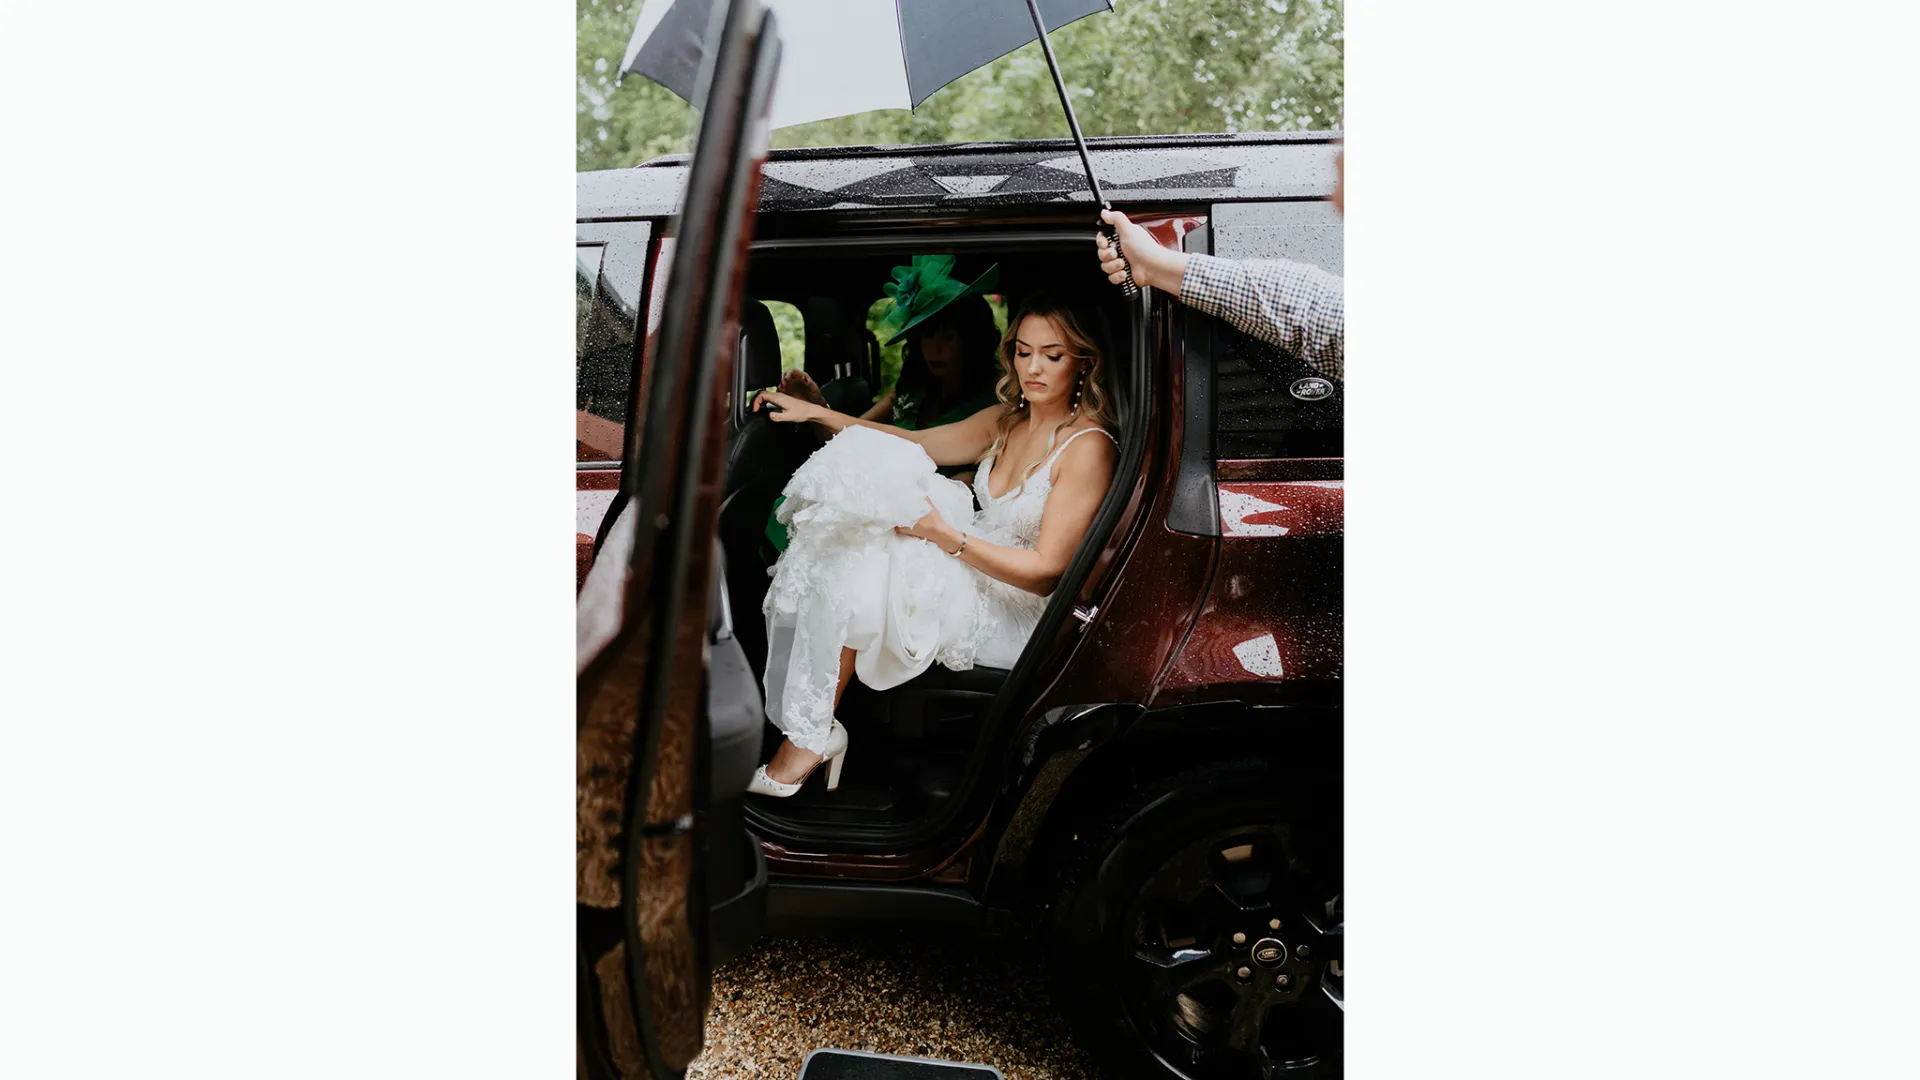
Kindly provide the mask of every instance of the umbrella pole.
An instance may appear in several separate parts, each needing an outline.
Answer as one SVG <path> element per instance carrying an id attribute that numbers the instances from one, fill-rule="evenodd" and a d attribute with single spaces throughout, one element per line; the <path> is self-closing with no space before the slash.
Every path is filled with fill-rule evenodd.
<path id="1" fill-rule="evenodd" d="M 1094 199 L 1103 209 L 1110 206 L 1103 196 L 1090 161 L 1090 156 L 1056 59 L 1051 47 L 1036 0 L 1026 0 L 1036 31 L 1041 46 L 1091 188 Z"/>
<path id="2" fill-rule="evenodd" d="M 1026 0 L 1039 41 L 1064 111 L 1095 202 L 1103 209 L 1111 208 L 1098 184 L 1087 147 L 1037 5 L 1037 0 Z M 1100 230 L 1122 262 L 1125 276 L 1121 286 L 1123 295 L 1130 299 L 1137 295 L 1138 288 L 1132 276 L 1130 262 L 1123 251 L 1116 229 L 1102 223 Z"/>

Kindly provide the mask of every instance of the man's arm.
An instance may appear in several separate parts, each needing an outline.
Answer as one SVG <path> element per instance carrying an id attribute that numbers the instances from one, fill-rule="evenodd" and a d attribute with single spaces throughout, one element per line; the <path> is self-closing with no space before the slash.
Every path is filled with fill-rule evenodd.
<path id="1" fill-rule="evenodd" d="M 1332 379 L 1343 380 L 1344 304 L 1342 279 L 1309 264 L 1280 260 L 1231 260 L 1195 253 L 1187 257 L 1179 295 L 1188 306 L 1219 317 L 1252 336 L 1268 341 Z"/>
<path id="2" fill-rule="evenodd" d="M 1107 210 L 1101 216 L 1116 229 L 1136 284 L 1170 293 L 1193 308 L 1221 318 L 1254 337 L 1273 343 L 1329 377 L 1343 380 L 1344 324 L 1343 284 L 1340 278 L 1307 264 L 1278 260 L 1239 261 L 1177 251 L 1159 245 L 1152 235 L 1116 211 Z M 1096 242 L 1102 268 L 1117 285 L 1123 276 L 1123 264 L 1102 236 Z"/>

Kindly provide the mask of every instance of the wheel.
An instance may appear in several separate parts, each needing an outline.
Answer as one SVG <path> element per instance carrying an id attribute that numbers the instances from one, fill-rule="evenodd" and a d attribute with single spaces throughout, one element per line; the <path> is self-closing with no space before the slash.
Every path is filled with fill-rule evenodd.
<path id="1" fill-rule="evenodd" d="M 1048 916 L 1054 983 L 1087 1048 L 1117 1074 L 1159 1080 L 1265 1080 L 1276 1077 L 1324 1080 L 1341 1074 L 1343 999 L 1338 797 L 1320 798 L 1292 810 L 1279 797 L 1285 781 L 1259 763 L 1200 768 L 1162 781 L 1074 840 Z"/>

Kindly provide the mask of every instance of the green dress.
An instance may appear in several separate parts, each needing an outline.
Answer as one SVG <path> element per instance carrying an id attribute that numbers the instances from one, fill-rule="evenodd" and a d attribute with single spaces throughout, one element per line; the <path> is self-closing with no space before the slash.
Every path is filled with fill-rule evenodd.
<path id="1" fill-rule="evenodd" d="M 990 406 L 998 399 L 990 389 L 944 410 L 934 422 L 924 427 L 938 427 L 961 421 Z M 765 528 L 765 535 L 776 551 L 784 553 L 788 544 L 787 528 L 777 520 L 777 511 L 785 501 L 782 495 L 774 503 Z M 897 408 L 892 425 L 910 430 L 923 430 L 922 425 L 918 422 L 917 411 L 903 414 Z M 952 476 L 974 469 L 973 463 L 939 467 L 938 472 L 944 476 Z"/>

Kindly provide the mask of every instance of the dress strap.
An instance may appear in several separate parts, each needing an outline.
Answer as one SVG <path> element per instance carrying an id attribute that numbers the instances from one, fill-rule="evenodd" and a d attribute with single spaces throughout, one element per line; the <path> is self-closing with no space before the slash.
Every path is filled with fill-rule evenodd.
<path id="1" fill-rule="evenodd" d="M 1049 458 L 1043 467 L 1049 474 L 1053 465 L 1071 443 L 1083 435 L 1097 431 L 1115 442 L 1116 450 L 1118 446 L 1117 440 L 1103 428 L 1096 426 L 1087 428 L 1073 434 L 1059 446 Z"/>

